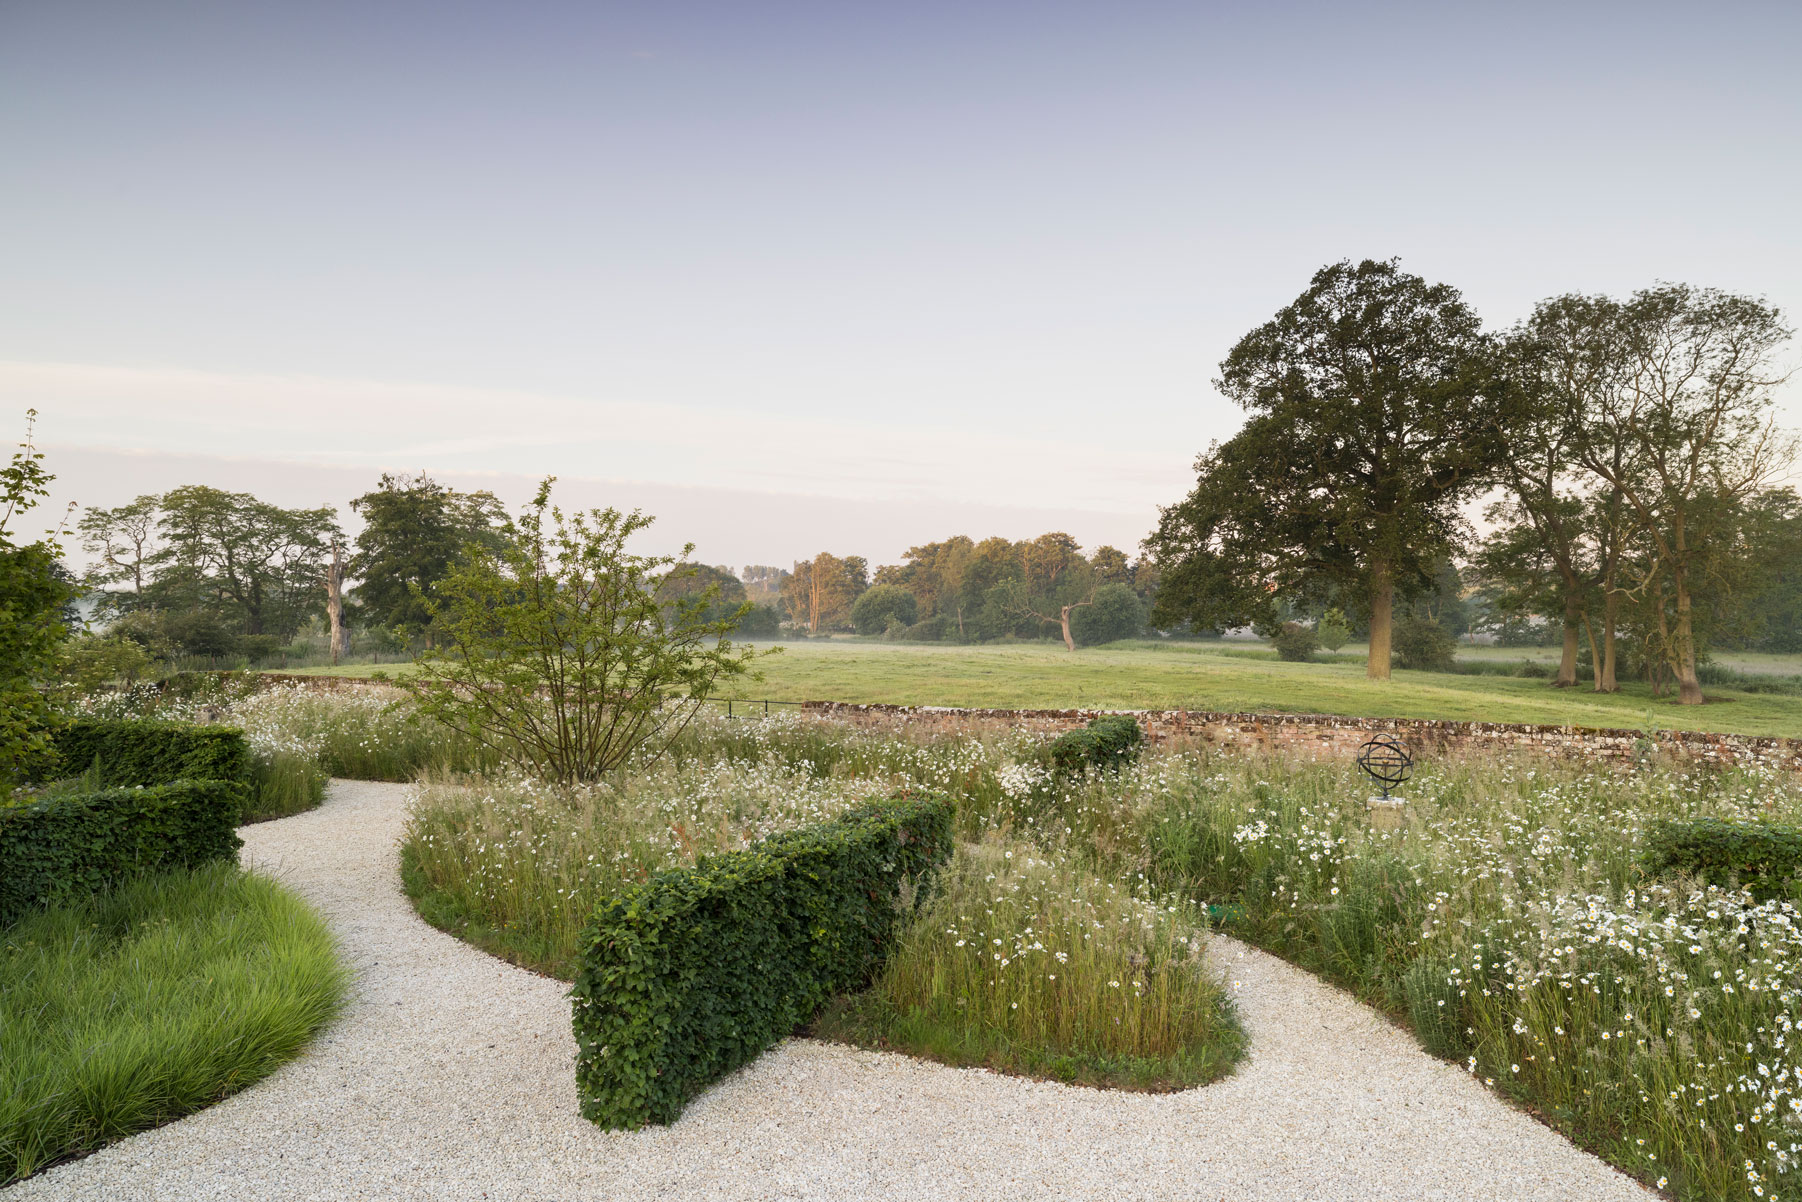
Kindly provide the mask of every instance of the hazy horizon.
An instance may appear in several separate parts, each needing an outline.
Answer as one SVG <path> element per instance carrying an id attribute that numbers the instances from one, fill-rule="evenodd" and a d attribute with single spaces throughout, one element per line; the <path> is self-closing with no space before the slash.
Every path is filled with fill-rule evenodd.
<path id="1" fill-rule="evenodd" d="M 1129 550 L 1190 483 L 1192 458 L 1240 420 L 1209 383 L 1231 343 L 1296 295 L 1324 262 L 1398 256 L 1408 270 L 1458 286 L 1491 327 L 1508 325 L 1555 292 L 1626 292 L 1664 278 L 1765 296 L 1792 315 L 1802 308 L 1802 98 L 1788 60 L 1802 36 L 1802 9 L 1783 5 L 1390 6 L 768 5 L 69 5 L 0 8 L 0 214 L 12 236 L 0 285 L 0 418 L 34 406 L 62 500 L 105 506 L 188 482 L 252 491 L 287 505 L 343 504 L 387 471 L 418 471 L 520 502 L 539 476 L 559 475 L 571 502 L 647 508 L 662 546 L 692 540 L 707 563 L 786 563 L 824 548 L 892 563 L 907 546 L 957 533 L 1020 537 L 1055 529 Z M 1802 426 L 1796 383 L 1784 417 Z"/>

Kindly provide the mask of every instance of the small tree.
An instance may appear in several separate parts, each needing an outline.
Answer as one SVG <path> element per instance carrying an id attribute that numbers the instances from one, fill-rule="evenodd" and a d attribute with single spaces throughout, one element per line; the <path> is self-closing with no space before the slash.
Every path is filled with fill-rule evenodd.
<path id="1" fill-rule="evenodd" d="M 1349 624 L 1342 610 L 1336 607 L 1326 610 L 1315 629 L 1315 633 L 1320 646 L 1330 652 L 1336 652 L 1350 640 L 1351 634 Z"/>
<path id="2" fill-rule="evenodd" d="M 74 591 L 57 572 L 59 548 L 55 533 L 23 546 L 16 541 L 16 522 L 45 496 L 54 477 L 46 471 L 29 433 L 36 411 L 28 410 L 27 437 L 0 474 L 0 621 L 0 795 L 9 791 L 28 769 L 50 754 L 49 735 L 57 723 L 56 714 L 39 688 L 55 671 L 61 643 L 67 634 L 62 610 Z"/>
<path id="3" fill-rule="evenodd" d="M 595 780 L 637 751 L 654 761 L 684 729 L 720 680 L 744 675 L 756 652 L 733 646 L 727 637 L 748 605 L 722 619 L 706 615 L 717 596 L 712 590 L 668 601 L 668 581 L 695 571 L 686 557 L 640 556 L 626 551 L 627 541 L 654 519 L 610 508 L 566 515 L 550 503 L 552 478 L 547 478 L 520 518 L 506 522 L 501 541 L 454 564 L 428 606 L 443 644 L 416 657 L 423 670 L 404 680 L 423 712 L 540 776 L 566 783 Z"/>
<path id="4" fill-rule="evenodd" d="M 1290 621 L 1285 623 L 1269 638 L 1280 660 L 1291 662 L 1311 662 L 1320 645 L 1320 641 L 1314 628 L 1299 622 Z"/>

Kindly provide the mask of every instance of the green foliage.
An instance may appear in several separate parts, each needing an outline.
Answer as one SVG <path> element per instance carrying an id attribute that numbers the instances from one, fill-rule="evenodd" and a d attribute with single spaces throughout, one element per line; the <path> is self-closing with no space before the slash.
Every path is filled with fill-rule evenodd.
<path id="1" fill-rule="evenodd" d="M 860 595 L 851 607 L 851 620 L 854 628 L 860 635 L 871 635 L 885 632 L 892 621 L 897 621 L 904 627 L 913 625 L 917 619 L 917 603 L 913 594 L 904 588 L 894 585 L 878 584 Z"/>
<path id="2" fill-rule="evenodd" d="M 1078 860 L 1048 854 L 1028 842 L 993 837 L 960 847 L 930 908 L 902 934 L 900 947 L 869 992 L 830 1007 L 814 1028 L 816 1036 L 902 1050 L 945 1062 L 1107 1087 L 1162 1091 L 1199 1085 L 1229 1072 L 1244 1042 L 1221 982 L 1203 954 L 1207 916 L 1190 900 L 1121 889 Z"/>
<path id="3" fill-rule="evenodd" d="M 189 780 L 147 787 L 109 789 L 96 793 L 51 797 L 0 808 L 0 925 L 47 904 L 112 887 L 139 873 L 194 867 L 234 856 L 242 842 L 235 833 L 243 803 L 243 785 L 222 780 Z"/>
<path id="4" fill-rule="evenodd" d="M 942 798 L 916 798 L 862 807 L 833 822 L 773 836 L 750 849 L 713 857 L 629 889 L 597 910 L 572 992 L 578 1050 L 577 1077 L 583 1115 L 609 1128 L 673 1122 L 689 1099 L 809 1021 L 833 995 L 865 986 L 892 951 L 901 925 L 924 898 L 938 868 L 950 855 L 952 805 Z"/>
<path id="5" fill-rule="evenodd" d="M 1336 652 L 1350 640 L 1351 634 L 1350 627 L 1342 610 L 1335 607 L 1327 610 L 1315 627 L 1315 634 L 1320 646 L 1329 652 Z"/>
<path id="6" fill-rule="evenodd" d="M 212 1104 L 262 1078 L 296 1054 L 337 1009 L 347 980 L 326 925 L 299 899 L 269 880 L 220 861 L 202 868 L 134 879 L 117 890 L 74 899 L 9 926 L 0 946 L 0 1146 L 0 1185 Z"/>
<path id="7" fill-rule="evenodd" d="M 159 604 L 174 611 L 211 611 L 244 635 L 271 635 L 285 642 L 306 618 L 323 610 L 324 592 L 319 583 L 332 539 L 341 538 L 333 507 L 287 510 L 244 493 L 231 493 L 199 484 L 175 489 L 159 498 L 158 532 L 164 544 L 147 560 L 156 575 L 153 584 L 132 598 L 132 605 Z"/>
<path id="8" fill-rule="evenodd" d="M 564 782 L 594 780 L 635 752 L 659 750 L 681 732 L 720 680 L 744 675 L 756 653 L 728 640 L 738 616 L 709 617 L 714 590 L 665 602 L 659 596 L 671 578 L 694 570 L 685 557 L 641 556 L 626 551 L 626 543 L 653 519 L 609 509 L 567 515 L 550 504 L 551 479 L 546 479 L 521 517 L 506 524 L 498 547 L 473 552 L 454 567 L 428 608 L 445 644 L 418 657 L 423 669 L 399 682 L 416 697 L 420 712 L 537 775 Z"/>
<path id="9" fill-rule="evenodd" d="M 57 733 L 54 744 L 59 763 L 64 770 L 79 771 L 98 761 L 103 782 L 110 786 L 146 786 L 181 780 L 223 781 L 245 790 L 252 780 L 251 756 L 243 731 L 228 726 L 198 726 L 186 723 L 145 719 L 82 719 L 75 719 Z"/>
<path id="10" fill-rule="evenodd" d="M 1086 728 L 1065 732 L 1048 745 L 1046 754 L 1055 773 L 1066 779 L 1083 774 L 1092 768 L 1098 771 L 1114 771 L 1137 758 L 1144 740 L 1143 731 L 1136 719 L 1126 715 L 1105 715 L 1092 720 Z"/>
<path id="11" fill-rule="evenodd" d="M 62 649 L 60 675 L 63 688 L 77 696 L 86 696 L 114 683 L 133 684 L 153 664 L 153 658 L 143 644 L 133 639 L 115 634 L 100 635 L 82 633 L 69 640 Z"/>
<path id="12" fill-rule="evenodd" d="M 312 758 L 289 751 L 276 751 L 252 757 L 251 801 L 247 803 L 241 816 L 243 824 L 290 816 L 315 808 L 322 802 L 328 778 L 326 774 Z"/>
<path id="13" fill-rule="evenodd" d="M 1643 870 L 1652 878 L 1684 873 L 1719 888 L 1747 888 L 1760 900 L 1794 895 L 1802 869 L 1802 828 L 1789 824 L 1704 817 L 1666 823 L 1650 832 L 1642 860 Z"/>
<path id="14" fill-rule="evenodd" d="M 1156 609 L 1159 624 L 1189 621 L 1201 626 L 1271 624 L 1279 598 L 1310 601 L 1343 594 L 1367 598 L 1373 614 L 1387 608 L 1391 595 L 1430 582 L 1435 565 L 1465 528 L 1459 508 L 1506 457 L 1502 427 L 1511 396 L 1488 376 L 1489 349 L 1477 316 L 1450 286 L 1430 283 L 1385 261 L 1322 267 L 1301 296 L 1235 345 L 1221 366 L 1220 389 L 1250 414 L 1240 433 L 1201 456 L 1197 484 L 1188 497 L 1165 510 L 1147 545 L 1161 573 Z M 1389 664 L 1372 662 L 1369 669 L 1387 677 Z"/>
<path id="15" fill-rule="evenodd" d="M 1444 672 L 1452 670 L 1456 651 L 1456 640 L 1437 620 L 1416 616 L 1406 616 L 1395 622 L 1392 649 L 1397 665 L 1405 669 Z"/>
<path id="16" fill-rule="evenodd" d="M 1315 653 L 1320 648 L 1320 641 L 1314 629 L 1301 622 L 1284 622 L 1270 640 L 1276 651 L 1279 659 L 1288 662 L 1311 662 Z"/>
<path id="17" fill-rule="evenodd" d="M 422 474 L 417 477 L 384 473 L 375 489 L 352 500 L 349 505 L 364 521 L 348 571 L 360 581 L 352 594 L 373 624 L 385 627 L 423 628 L 430 624 L 429 600 L 469 544 L 494 547 L 497 527 L 504 516 L 495 497 L 486 491 L 459 493 Z"/>
<path id="18" fill-rule="evenodd" d="M 1095 590 L 1093 603 L 1071 612 L 1071 632 L 1078 645 L 1087 647 L 1140 636 L 1145 629 L 1145 607 L 1137 594 L 1127 583 L 1104 583 Z"/>
<path id="19" fill-rule="evenodd" d="M 17 542 L 15 521 L 38 504 L 54 477 L 42 467 L 43 456 L 31 442 L 29 421 L 27 438 L 0 473 L 0 799 L 47 754 L 49 735 L 60 719 L 38 686 L 54 673 L 61 642 L 66 634 L 63 610 L 75 591 L 59 571 L 59 547 L 52 536 L 23 546 Z"/>

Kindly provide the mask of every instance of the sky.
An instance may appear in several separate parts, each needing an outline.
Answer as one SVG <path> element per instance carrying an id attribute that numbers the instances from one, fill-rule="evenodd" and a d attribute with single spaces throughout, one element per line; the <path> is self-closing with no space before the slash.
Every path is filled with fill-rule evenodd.
<path id="1" fill-rule="evenodd" d="M 519 503 L 549 474 L 567 503 L 641 506 L 659 517 L 648 550 L 693 542 L 707 563 L 786 563 L 824 548 L 891 563 L 910 545 L 959 533 L 1027 537 L 1051 529 L 1131 549 L 1193 481 L 1193 457 L 1241 421 L 1210 383 L 1231 344 L 1301 292 L 1321 264 L 1373 256 L 1458 287 L 1492 327 L 1511 325 L 1544 296 L 1683 281 L 1764 296 L 1793 315 L 1802 309 L 1802 5 L 1006 3 L 191 3 L 0 2 L 0 432 L 33 409 L 61 501 L 104 506 L 190 482 L 248 491 L 289 506 L 343 505 L 387 471 L 419 471 Z M 1802 426 L 1802 400 L 1790 385 L 1785 417 Z"/>

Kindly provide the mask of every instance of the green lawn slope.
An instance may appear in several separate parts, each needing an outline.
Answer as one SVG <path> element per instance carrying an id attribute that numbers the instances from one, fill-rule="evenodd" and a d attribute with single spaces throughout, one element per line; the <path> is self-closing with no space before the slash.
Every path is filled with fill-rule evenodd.
<path id="1" fill-rule="evenodd" d="M 1397 671 L 1390 682 L 1368 681 L 1361 663 L 1283 663 L 1254 643 L 1126 642 L 1068 652 L 1055 642 L 970 646 L 819 640 L 782 644 L 780 653 L 758 661 L 763 680 L 741 682 L 729 692 L 736 698 L 1008 708 L 1105 708 L 1320 713 L 1339 715 L 1673 729 L 1802 737 L 1802 697 L 1710 689 L 1703 707 L 1682 707 L 1634 682 L 1615 695 L 1552 688 L 1545 679 Z M 377 668 L 343 669 L 336 674 L 368 676 Z"/>

